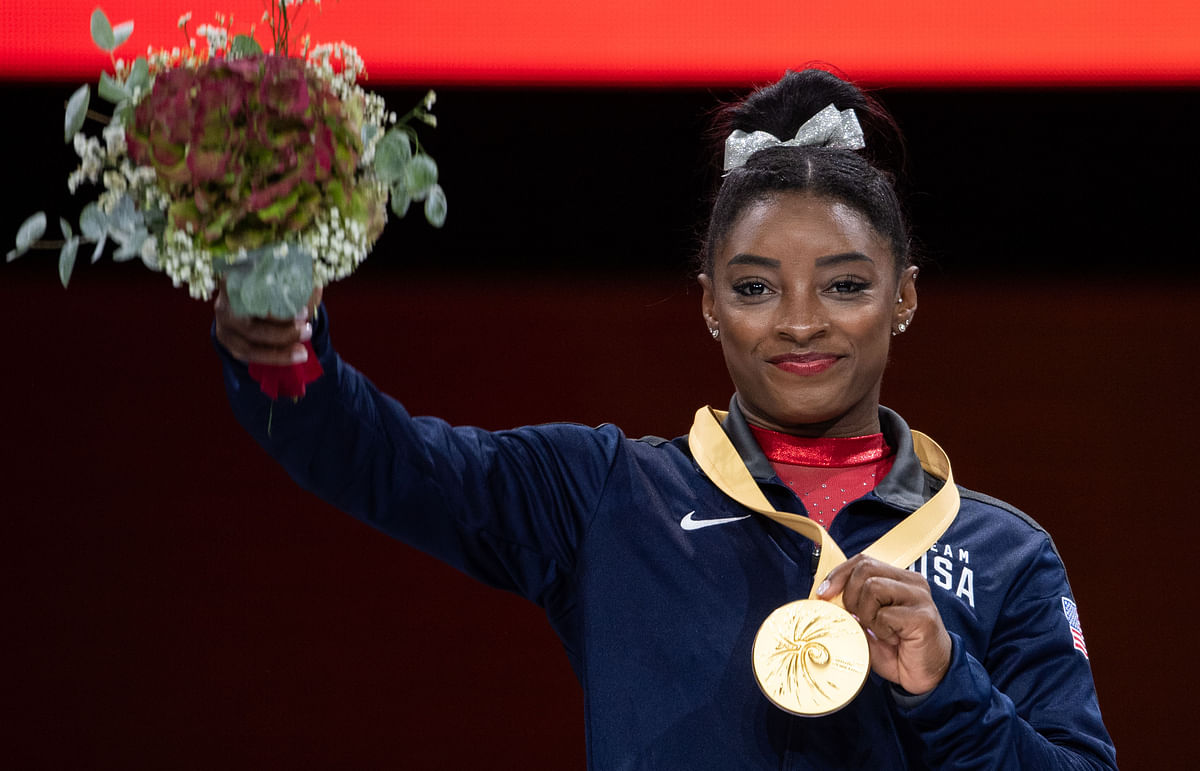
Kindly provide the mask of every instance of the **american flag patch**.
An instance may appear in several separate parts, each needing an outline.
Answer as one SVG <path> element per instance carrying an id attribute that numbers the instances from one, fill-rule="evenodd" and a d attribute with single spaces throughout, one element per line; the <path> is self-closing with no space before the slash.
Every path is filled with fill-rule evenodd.
<path id="1" fill-rule="evenodd" d="M 1081 627 L 1076 602 L 1063 595 L 1062 600 L 1063 612 L 1068 622 L 1073 643 L 1073 647 L 1078 650 L 1087 658 L 1089 659 Z"/>

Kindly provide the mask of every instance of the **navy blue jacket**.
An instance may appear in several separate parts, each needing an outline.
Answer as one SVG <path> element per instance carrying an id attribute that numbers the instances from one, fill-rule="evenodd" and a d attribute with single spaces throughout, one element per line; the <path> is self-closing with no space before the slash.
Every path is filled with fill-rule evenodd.
<path id="1" fill-rule="evenodd" d="M 1073 645 L 1063 600 L 1071 595 L 1063 566 L 1048 535 L 1034 521 L 1003 503 L 964 489 L 958 520 L 913 568 L 925 574 L 953 643 L 952 663 L 941 685 L 923 698 L 910 699 L 874 674 L 849 707 L 822 718 L 793 717 L 769 704 L 755 685 L 749 652 L 759 624 L 777 606 L 809 595 L 814 567 L 812 542 L 734 503 L 704 477 L 689 454 L 686 440 L 628 439 L 615 427 L 554 424 L 492 432 L 412 416 L 333 353 L 323 315 L 313 342 L 326 373 L 300 401 L 269 403 L 242 366 L 222 350 L 228 396 L 238 420 L 298 483 L 357 518 L 491 585 L 519 593 L 544 608 L 584 688 L 590 769 L 1020 769 L 1115 768 L 1114 748 L 1101 720 L 1088 661 Z M 862 550 L 930 497 L 940 482 L 922 471 L 903 420 L 883 408 L 883 432 L 897 454 L 893 469 L 875 490 L 843 507 L 830 532 L 849 557 Z M 725 428 L 775 507 L 803 514 L 801 503 L 776 477 L 746 426 L 735 400 Z M 699 530 L 680 526 L 689 513 L 691 520 L 731 519 Z"/>

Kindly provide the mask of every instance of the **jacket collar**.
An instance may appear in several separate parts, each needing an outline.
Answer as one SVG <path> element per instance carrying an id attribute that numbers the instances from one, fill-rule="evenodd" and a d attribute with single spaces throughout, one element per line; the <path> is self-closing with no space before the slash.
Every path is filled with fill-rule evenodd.
<path id="1" fill-rule="evenodd" d="M 873 495 L 888 505 L 907 511 L 912 511 L 923 505 L 932 493 L 929 482 L 915 453 L 909 427 L 897 413 L 880 405 L 879 414 L 881 430 L 889 446 L 895 449 L 895 460 L 891 470 L 873 491 Z M 723 424 L 723 428 L 754 479 L 760 483 L 777 482 L 774 470 L 755 439 L 742 411 L 735 393 L 730 402 L 729 414 Z"/>

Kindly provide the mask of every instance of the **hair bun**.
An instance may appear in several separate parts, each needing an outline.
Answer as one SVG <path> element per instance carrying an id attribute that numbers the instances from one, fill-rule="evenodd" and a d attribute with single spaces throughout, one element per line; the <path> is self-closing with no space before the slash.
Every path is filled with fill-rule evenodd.
<path id="1" fill-rule="evenodd" d="M 726 106 L 719 115 L 714 128 L 721 141 L 733 131 L 739 129 L 746 132 L 765 131 L 783 140 L 793 137 L 801 126 L 828 105 L 833 104 L 838 110 L 853 109 L 863 129 L 867 148 L 860 151 L 875 167 L 896 177 L 904 167 L 904 146 L 899 130 L 893 118 L 880 104 L 849 81 L 825 69 L 810 68 L 799 71 L 789 71 L 778 81 L 754 92 L 741 101 Z"/>

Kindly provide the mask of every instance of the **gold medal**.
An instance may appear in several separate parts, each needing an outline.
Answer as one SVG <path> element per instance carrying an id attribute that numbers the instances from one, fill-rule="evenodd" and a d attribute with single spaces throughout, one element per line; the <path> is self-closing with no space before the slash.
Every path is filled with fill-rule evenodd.
<path id="1" fill-rule="evenodd" d="M 847 611 L 829 602 L 820 600 L 797 600 L 779 607 L 762 623 L 753 644 L 752 659 L 756 680 L 764 695 L 779 708 L 796 715 L 814 717 L 829 714 L 842 708 L 857 696 L 864 684 L 870 667 L 868 642 L 861 626 Z"/>

